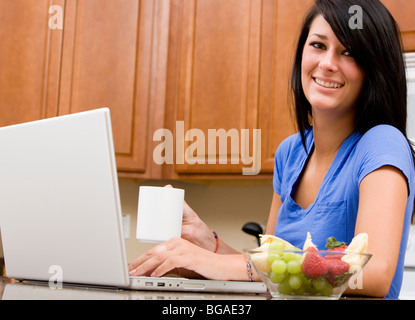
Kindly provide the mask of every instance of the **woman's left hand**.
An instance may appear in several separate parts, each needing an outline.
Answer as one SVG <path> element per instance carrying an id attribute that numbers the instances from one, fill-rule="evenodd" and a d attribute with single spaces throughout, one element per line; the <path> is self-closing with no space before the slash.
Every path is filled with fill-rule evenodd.
<path id="1" fill-rule="evenodd" d="M 169 273 L 174 273 L 186 277 L 195 277 L 195 274 L 208 279 L 223 280 L 237 280 L 246 278 L 246 265 L 242 254 L 228 255 L 219 255 L 199 247 L 184 239 L 175 237 L 166 242 L 160 244 L 149 250 L 129 265 L 130 276 L 146 276 L 159 277 Z"/>

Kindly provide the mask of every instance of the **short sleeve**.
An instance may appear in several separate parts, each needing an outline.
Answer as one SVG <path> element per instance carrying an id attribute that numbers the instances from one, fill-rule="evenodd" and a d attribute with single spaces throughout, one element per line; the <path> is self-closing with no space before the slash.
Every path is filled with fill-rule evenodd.
<path id="1" fill-rule="evenodd" d="M 282 154 L 281 145 L 280 145 L 275 154 L 274 170 L 273 179 L 273 187 L 275 192 L 279 195 L 281 195 L 281 191 L 282 173 L 283 163 L 282 158 L 283 160 Z"/>
<path id="2" fill-rule="evenodd" d="M 287 164 L 289 156 L 292 146 L 295 141 L 299 139 L 297 135 L 293 135 L 284 140 L 279 146 L 275 154 L 274 172 L 273 179 L 273 187 L 275 192 L 280 196 L 282 191 L 281 186 L 283 181 L 284 169 L 286 169 Z"/>
<path id="3" fill-rule="evenodd" d="M 358 183 L 360 184 L 365 177 L 372 172 L 384 166 L 393 166 L 400 170 L 405 176 L 407 180 L 409 190 L 409 184 L 414 168 L 411 150 L 407 141 L 403 134 L 396 128 L 388 125 L 380 125 L 373 128 L 363 135 L 363 136 L 360 140 L 356 150 L 358 155 L 357 158 L 359 168 L 358 175 Z"/>

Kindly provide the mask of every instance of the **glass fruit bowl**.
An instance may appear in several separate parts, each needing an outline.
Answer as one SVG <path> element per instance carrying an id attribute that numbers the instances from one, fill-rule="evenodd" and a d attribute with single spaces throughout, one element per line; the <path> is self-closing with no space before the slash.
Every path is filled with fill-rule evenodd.
<path id="1" fill-rule="evenodd" d="M 244 254 L 267 287 L 273 298 L 280 299 L 339 299 L 349 285 L 349 281 L 357 282 L 356 280 L 363 268 L 371 257 L 371 254 L 326 250 L 309 249 L 305 251 L 294 248 L 282 250 L 274 250 L 262 248 L 256 248 L 258 249 L 244 250 Z"/>

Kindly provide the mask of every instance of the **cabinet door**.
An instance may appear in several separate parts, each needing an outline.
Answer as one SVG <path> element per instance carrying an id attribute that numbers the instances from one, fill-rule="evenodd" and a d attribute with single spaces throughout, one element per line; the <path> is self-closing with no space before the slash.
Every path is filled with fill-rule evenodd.
<path id="1" fill-rule="evenodd" d="M 37 120 L 47 117 L 56 116 L 58 99 L 57 90 L 59 83 L 59 69 L 60 49 L 62 37 L 62 30 L 49 30 L 48 25 L 49 16 L 48 12 L 50 0 L 13 0 L 11 1 L 0 1 L 0 59 L 1 63 L 0 72 L 0 126 L 3 126 Z"/>
<path id="2" fill-rule="evenodd" d="M 205 176 L 219 174 L 236 177 L 242 176 L 243 168 L 251 168 L 254 164 L 243 164 L 242 159 L 243 130 L 248 130 L 249 138 L 249 156 L 256 156 L 255 161 L 260 164 L 262 174 L 270 176 L 273 170 L 274 154 L 280 142 L 296 130 L 288 106 L 288 92 L 289 72 L 296 38 L 304 15 L 312 1 L 296 0 L 173 0 L 170 40 L 169 45 L 169 60 L 167 96 L 167 109 L 171 116 L 167 118 L 168 127 L 181 129 L 175 132 L 175 145 L 183 144 L 183 135 L 191 129 L 200 129 L 199 133 L 205 139 L 203 148 L 196 150 L 192 147 L 197 142 L 197 138 L 184 142 L 184 147 L 174 150 L 180 152 L 185 151 L 185 156 L 176 154 L 176 160 L 172 176 Z M 231 129 L 235 135 L 227 141 L 227 149 L 223 151 L 219 150 L 219 140 L 216 141 L 216 149 L 209 149 L 209 145 L 215 142 L 210 140 L 209 130 L 224 129 L 231 137 Z M 187 150 L 197 153 L 192 155 L 203 163 L 191 164 L 186 161 Z M 253 151 L 254 129 L 261 129 L 261 136 L 256 142 L 260 149 Z M 235 136 L 239 139 L 239 149 L 231 149 L 231 140 Z M 209 157 L 218 159 L 215 164 L 208 164 Z M 177 126 L 178 121 L 182 121 L 184 128 Z M 197 151 L 206 151 L 202 157 Z M 226 160 L 226 164 L 219 163 L 220 159 Z M 212 155 L 208 150 L 217 151 Z"/>
<path id="3" fill-rule="evenodd" d="M 155 8 L 159 1 L 147 0 L 94 0 L 80 1 L 67 1 L 65 11 L 65 34 L 62 59 L 62 79 L 60 94 L 59 114 L 73 113 L 101 107 L 110 107 L 118 172 L 133 172 L 143 176 L 150 173 L 146 170 L 149 161 L 148 142 L 151 138 L 148 133 L 152 127 L 151 117 L 156 110 L 150 110 L 150 89 L 152 62 L 157 58 L 153 40 L 154 16 L 160 13 L 160 8 Z"/>
<path id="4" fill-rule="evenodd" d="M 242 129 L 250 129 L 250 142 L 252 147 L 253 129 L 257 127 L 258 111 L 259 64 L 261 25 L 261 1 L 239 0 L 172 0 L 171 28 L 170 32 L 167 97 L 167 111 L 170 116 L 166 119 L 168 127 L 173 129 L 175 134 L 175 161 L 174 170 L 170 173 L 175 177 L 181 174 L 240 174 L 242 169 L 241 152 Z M 220 149 L 220 138 L 209 138 L 209 130 L 220 130 L 234 136 L 226 142 L 222 142 L 222 146 L 227 145 L 226 149 Z M 199 130 L 199 150 L 190 151 L 197 141 L 196 135 L 184 143 L 185 135 L 189 129 Z M 175 130 L 181 128 L 177 121 L 183 122 L 183 130 Z M 192 165 L 189 157 L 198 162 Z M 235 142 L 235 149 L 231 148 L 231 141 Z M 219 161 L 227 163 L 221 165 Z"/>

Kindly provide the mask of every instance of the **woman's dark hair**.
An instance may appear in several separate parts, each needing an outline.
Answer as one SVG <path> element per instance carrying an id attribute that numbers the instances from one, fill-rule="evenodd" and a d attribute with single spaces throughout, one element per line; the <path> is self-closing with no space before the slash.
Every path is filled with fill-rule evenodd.
<path id="1" fill-rule="evenodd" d="M 394 126 L 406 136 L 407 102 L 407 90 L 405 66 L 399 29 L 393 17 L 379 0 L 316 0 L 314 5 L 306 16 L 299 39 L 291 79 L 291 87 L 293 91 L 297 124 L 304 145 L 305 147 L 305 131 L 312 128 L 309 120 L 312 115 L 311 106 L 304 94 L 301 81 L 301 67 L 303 50 L 312 23 L 318 15 L 322 15 L 329 24 L 340 42 L 350 52 L 359 66 L 364 70 L 366 77 L 362 92 L 357 106 L 356 123 L 355 130 L 364 133 L 373 127 L 380 124 L 388 124 Z M 348 12 L 351 7 L 358 5 L 362 10 L 362 28 L 351 28 L 348 23 L 354 15 Z"/>

